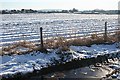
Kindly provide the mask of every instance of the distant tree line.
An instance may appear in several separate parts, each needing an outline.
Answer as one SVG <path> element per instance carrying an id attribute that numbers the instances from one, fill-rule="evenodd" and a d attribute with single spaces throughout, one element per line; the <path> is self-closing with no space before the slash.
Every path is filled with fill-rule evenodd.
<path id="1" fill-rule="evenodd" d="M 56 10 L 48 10 L 50 11 L 44 10 L 36 10 L 28 9 L 14 10 L 1 10 L 0 13 L 3 14 L 13 14 L 26 13 L 71 13 L 78 12 L 78 10 L 74 8 L 70 10 L 60 10 L 62 11 Z"/>
<path id="2" fill-rule="evenodd" d="M 120 14 L 120 10 L 104 10 L 94 9 L 96 10 L 92 10 L 82 11 L 81 14 Z"/>
<path id="3" fill-rule="evenodd" d="M 0 11 L 0 13 L 5 14 L 16 14 L 19 13 L 17 14 L 22 13 L 36 13 L 37 11 L 38 10 L 26 9 L 22 9 L 20 10 L 4 10 Z"/>
<path id="4" fill-rule="evenodd" d="M 120 10 L 98 10 L 100 9 L 90 10 L 80 11 L 77 9 L 74 8 L 70 10 L 36 10 L 28 9 L 14 10 L 0 10 L 0 13 L 3 14 L 14 14 L 27 13 L 70 13 L 83 14 L 120 14 Z"/>

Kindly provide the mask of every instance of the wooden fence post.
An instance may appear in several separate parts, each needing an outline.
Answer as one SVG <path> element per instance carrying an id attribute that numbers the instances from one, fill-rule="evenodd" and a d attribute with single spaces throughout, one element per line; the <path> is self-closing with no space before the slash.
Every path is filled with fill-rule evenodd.
<path id="1" fill-rule="evenodd" d="M 43 48 L 44 47 L 43 42 L 43 38 L 42 31 L 42 27 L 40 27 L 40 36 L 41 44 L 41 48 Z"/>
<path id="2" fill-rule="evenodd" d="M 119 44 L 120 42 L 120 28 L 118 28 L 118 33 L 117 34 Z"/>
<path id="3" fill-rule="evenodd" d="M 39 51 L 44 52 L 42 53 L 47 53 L 48 52 L 46 48 L 44 47 L 43 40 L 43 33 L 42 32 L 43 28 L 41 26 L 40 29 L 40 35 L 41 45 Z"/>
<path id="4" fill-rule="evenodd" d="M 105 29 L 104 38 L 104 42 L 107 42 L 107 36 L 108 38 L 107 33 L 107 22 L 105 22 Z"/>

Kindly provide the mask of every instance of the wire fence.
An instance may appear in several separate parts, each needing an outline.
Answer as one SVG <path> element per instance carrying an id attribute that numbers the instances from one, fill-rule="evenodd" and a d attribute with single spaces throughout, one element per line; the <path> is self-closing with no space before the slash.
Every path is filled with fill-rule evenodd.
<path id="1" fill-rule="evenodd" d="M 118 20 L 116 19 L 106 19 L 108 20 L 102 19 L 78 19 L 74 18 L 76 19 L 59 19 L 55 20 L 51 19 L 52 20 L 41 21 L 37 20 L 32 22 L 32 20 L 31 20 L 27 22 L 23 21 L 13 22 L 5 22 L 1 24 L 0 25 L 1 26 L 0 29 L 1 30 L 0 37 L 1 41 L 0 46 L 6 46 L 12 44 L 13 44 L 22 40 L 28 41 L 36 43 L 39 43 L 40 41 L 40 27 L 44 28 L 43 29 L 43 37 L 44 41 L 47 40 L 51 39 L 55 39 L 59 37 L 61 37 L 65 39 L 73 39 L 81 37 L 88 37 L 92 34 L 96 34 L 100 35 L 104 34 L 105 28 L 105 21 L 107 21 L 107 33 L 108 35 L 113 34 L 115 34 L 115 32 L 120 30 L 119 27 Z"/>
<path id="2" fill-rule="evenodd" d="M 6 25 L 1 29 L 4 29 L 3 33 L 0 36 L 2 38 L 2 42 L 0 44 L 2 45 L 0 48 L 0 55 L 8 53 L 15 54 L 21 54 L 29 52 L 36 51 L 38 48 L 42 50 L 42 49 L 47 48 L 54 48 L 63 47 L 64 50 L 66 50 L 68 49 L 68 45 L 90 45 L 94 43 L 94 44 L 99 43 L 103 43 L 104 40 L 104 42 L 111 41 L 120 41 L 120 31 L 119 24 L 112 24 L 108 22 L 103 22 L 102 25 L 88 25 L 83 27 L 83 26 L 76 27 L 75 25 L 67 24 L 68 25 L 67 27 L 65 26 L 66 24 L 62 26 L 57 25 L 59 26 L 53 25 L 52 27 L 45 25 L 41 27 L 41 26 L 37 24 L 33 26 L 32 24 L 28 26 L 28 25 L 25 26 L 17 24 L 14 24 L 14 26 Z M 26 51 L 23 51 L 19 50 L 19 48 L 26 49 Z M 112 40 L 107 40 L 110 39 Z M 79 24 L 81 24 L 80 22 Z M 91 41 L 90 39 L 91 37 Z M 113 37 L 110 37 L 111 36 Z M 42 47 L 39 47 L 40 46 Z"/>

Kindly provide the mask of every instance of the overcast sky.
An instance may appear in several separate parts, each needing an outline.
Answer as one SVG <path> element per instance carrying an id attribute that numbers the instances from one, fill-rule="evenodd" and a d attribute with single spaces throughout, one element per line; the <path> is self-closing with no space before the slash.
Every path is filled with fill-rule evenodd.
<path id="1" fill-rule="evenodd" d="M 33 9 L 37 10 L 44 9 L 69 9 L 76 8 L 80 10 L 89 10 L 98 9 L 113 10 L 118 9 L 118 4 L 119 0 L 0 0 L 0 9 Z"/>

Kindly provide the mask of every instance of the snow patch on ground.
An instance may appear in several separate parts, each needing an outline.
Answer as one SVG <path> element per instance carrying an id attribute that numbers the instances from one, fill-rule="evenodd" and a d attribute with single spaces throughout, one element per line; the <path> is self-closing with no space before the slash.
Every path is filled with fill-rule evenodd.
<path id="1" fill-rule="evenodd" d="M 90 57 L 94 56 L 92 57 L 97 57 L 99 55 L 109 54 L 119 52 L 120 50 L 120 49 L 116 48 L 116 44 L 111 44 L 113 45 L 92 45 L 91 47 L 83 46 L 70 46 L 70 49 L 79 53 L 85 54 L 90 56 Z"/>
<path id="2" fill-rule="evenodd" d="M 34 71 L 33 70 L 33 66 L 34 64 L 35 68 L 39 70 L 44 67 L 47 67 L 47 64 L 52 63 L 53 63 L 51 59 L 54 58 L 56 60 L 60 60 L 60 57 L 57 53 L 56 55 L 57 49 L 55 50 L 48 50 L 51 51 L 47 54 L 38 52 L 32 52 L 28 54 L 18 55 L 10 55 L 12 56 L 6 55 L 0 56 L 0 58 L 2 61 L 0 65 L 0 75 L 4 75 L 13 74 L 20 72 L 25 73 Z M 80 58 L 85 58 L 94 57 L 98 55 L 108 54 L 116 52 L 119 52 L 120 50 L 119 48 L 116 48 L 116 44 L 108 45 L 104 45 L 100 44 L 102 45 L 92 45 L 91 47 L 81 46 L 70 46 L 70 52 L 69 50 L 70 54 L 71 52 L 69 60 L 71 59 Z M 65 56 L 66 60 L 67 62 L 68 60 L 67 56 L 66 58 Z"/>
<path id="3" fill-rule="evenodd" d="M 2 64 L 0 64 L 0 75 L 10 74 L 14 74 L 18 72 L 24 72 L 22 73 L 27 72 L 32 72 L 33 70 L 33 65 L 34 65 L 40 69 L 43 68 L 40 66 L 46 66 L 46 63 L 50 63 L 50 59 L 53 57 L 56 57 L 57 59 L 57 55 L 54 53 L 46 54 L 38 52 L 33 52 L 33 53 L 22 55 L 14 55 L 10 56 L 6 55 L 2 56 Z"/>

